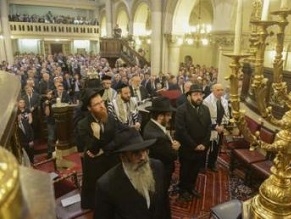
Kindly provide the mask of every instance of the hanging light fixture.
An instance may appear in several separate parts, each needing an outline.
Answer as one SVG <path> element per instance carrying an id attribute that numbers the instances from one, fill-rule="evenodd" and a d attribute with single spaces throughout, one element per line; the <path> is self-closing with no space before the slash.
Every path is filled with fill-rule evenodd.
<path id="1" fill-rule="evenodd" d="M 195 25 L 189 27 L 189 32 L 185 34 L 185 39 L 186 43 L 190 44 L 194 44 L 194 43 L 198 44 L 207 45 L 209 44 L 212 28 L 213 27 L 209 24 L 206 24 L 201 22 L 201 0 L 199 0 L 198 5 L 198 23 Z"/>

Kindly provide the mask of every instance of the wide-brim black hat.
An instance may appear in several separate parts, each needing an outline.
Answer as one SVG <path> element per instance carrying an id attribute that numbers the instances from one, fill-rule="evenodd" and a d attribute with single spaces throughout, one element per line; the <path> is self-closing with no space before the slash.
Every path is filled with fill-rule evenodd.
<path id="1" fill-rule="evenodd" d="M 116 146 L 116 150 L 114 152 L 118 153 L 122 152 L 131 151 L 136 151 L 141 150 L 147 148 L 152 145 L 156 142 L 156 139 L 154 139 L 144 140 L 139 132 L 135 128 L 131 127 L 127 127 L 118 132 L 115 137 L 114 140 Z"/>
<path id="2" fill-rule="evenodd" d="M 102 81 L 107 80 L 111 80 L 113 78 L 111 76 L 107 75 L 103 75 L 101 79 Z"/>
<path id="3" fill-rule="evenodd" d="M 82 108 L 84 110 L 89 106 L 91 99 L 97 95 L 98 93 L 101 97 L 103 95 L 104 91 L 104 89 L 100 86 L 101 87 L 93 88 L 88 88 L 84 90 L 82 98 L 81 97 L 83 105 Z"/>
<path id="4" fill-rule="evenodd" d="M 203 93 L 202 86 L 201 86 L 198 84 L 192 84 L 189 90 L 186 94 L 187 95 L 189 95 L 194 92 L 198 92 Z"/>
<path id="5" fill-rule="evenodd" d="M 169 98 L 161 96 L 160 97 L 154 98 L 152 101 L 152 106 L 145 107 L 146 110 L 156 112 L 172 112 L 177 110 L 172 106 L 170 101 Z"/>
<path id="6" fill-rule="evenodd" d="M 117 84 L 118 85 L 114 88 L 118 91 L 120 91 L 122 88 L 129 87 L 129 85 L 124 83 L 121 83 Z"/>

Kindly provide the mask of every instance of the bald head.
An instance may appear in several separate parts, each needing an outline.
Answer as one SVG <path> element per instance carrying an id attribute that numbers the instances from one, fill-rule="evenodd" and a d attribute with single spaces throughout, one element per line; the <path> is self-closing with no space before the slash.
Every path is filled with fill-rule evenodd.
<path id="1" fill-rule="evenodd" d="M 184 93 L 187 93 L 189 91 L 192 84 L 192 82 L 190 81 L 186 81 L 184 84 Z"/>
<path id="2" fill-rule="evenodd" d="M 214 96 L 218 99 L 219 99 L 223 96 L 224 92 L 224 89 L 222 84 L 216 83 L 218 84 L 214 84 L 212 87 L 212 92 Z"/>

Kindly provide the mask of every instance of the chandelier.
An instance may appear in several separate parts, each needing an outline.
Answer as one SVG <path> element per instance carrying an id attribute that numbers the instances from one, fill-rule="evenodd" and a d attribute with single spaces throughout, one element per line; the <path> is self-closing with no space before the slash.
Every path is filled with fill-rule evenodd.
<path id="1" fill-rule="evenodd" d="M 196 25 L 190 26 L 189 27 L 189 32 L 185 34 L 184 39 L 186 43 L 191 45 L 195 43 L 196 44 L 208 45 L 209 44 L 211 35 L 212 27 L 210 24 L 206 24 L 201 22 L 201 0 L 199 0 L 198 5 L 198 22 Z"/>

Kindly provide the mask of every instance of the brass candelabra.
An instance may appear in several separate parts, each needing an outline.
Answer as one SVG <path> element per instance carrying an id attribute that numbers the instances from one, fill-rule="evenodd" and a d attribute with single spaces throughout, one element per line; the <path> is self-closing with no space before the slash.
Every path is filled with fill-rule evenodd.
<path id="1" fill-rule="evenodd" d="M 251 214 L 253 218 L 291 218 L 291 138 L 291 95 L 287 94 L 287 88 L 286 83 L 282 81 L 283 69 L 283 62 L 282 55 L 284 43 L 285 29 L 288 24 L 287 17 L 291 12 L 291 10 L 287 10 L 282 10 L 276 11 L 271 14 L 279 15 L 280 19 L 275 24 L 279 26 L 279 32 L 277 33 L 276 54 L 273 64 L 273 82 L 272 87 L 274 91 L 273 100 L 277 100 L 280 105 L 286 104 L 289 109 L 280 120 L 275 118 L 272 113 L 272 107 L 266 107 L 266 83 L 262 72 L 258 71 L 255 72 L 255 79 L 253 85 L 256 91 L 256 99 L 258 103 L 258 107 L 263 117 L 271 123 L 281 128 L 281 130 L 276 135 L 274 143 L 268 144 L 262 141 L 257 142 L 261 148 L 267 151 L 274 152 L 276 155 L 273 161 L 273 165 L 271 168 L 271 176 L 261 184 L 258 195 L 253 198 L 251 204 Z M 265 51 L 265 47 L 260 47 L 257 54 L 263 55 Z M 261 43 L 263 44 L 265 39 L 261 39 Z"/>
<path id="2" fill-rule="evenodd" d="M 255 219 L 264 218 L 273 219 L 278 218 L 291 219 L 291 94 L 287 94 L 287 87 L 286 83 L 282 81 L 283 69 L 283 62 L 282 55 L 284 43 L 285 29 L 288 24 L 287 17 L 291 12 L 291 10 L 282 9 L 271 13 L 274 15 L 279 15 L 279 21 L 251 21 L 251 23 L 257 27 L 258 33 L 252 33 L 250 42 L 252 47 L 250 55 L 253 55 L 253 59 L 248 59 L 253 61 L 254 72 L 252 84 L 253 92 L 255 96 L 258 108 L 263 118 L 281 129 L 276 135 L 274 142 L 272 144 L 268 144 L 262 141 L 248 131 L 244 119 L 244 112 L 239 108 L 238 89 L 238 74 L 240 66 L 239 61 L 242 58 L 247 56 L 245 55 L 224 54 L 233 60 L 230 65 L 232 71 L 229 77 L 226 78 L 230 80 L 230 99 L 233 112 L 233 120 L 241 131 L 245 138 L 251 142 L 251 150 L 257 146 L 267 151 L 275 153 L 275 157 L 271 169 L 271 176 L 260 185 L 259 194 L 252 198 L 248 212 L 249 217 Z M 263 64 L 266 45 L 266 40 L 269 35 L 267 28 L 273 25 L 278 25 L 279 29 L 277 36 L 276 55 L 273 64 L 273 81 L 272 85 L 273 91 L 273 99 L 277 100 L 279 104 L 288 106 L 289 110 L 285 113 L 281 119 L 277 119 L 273 116 L 272 107 L 268 107 L 266 102 L 267 80 L 263 74 Z"/>

